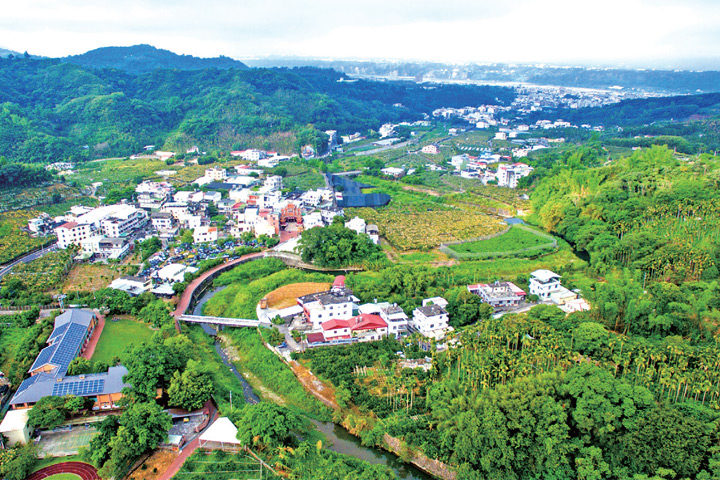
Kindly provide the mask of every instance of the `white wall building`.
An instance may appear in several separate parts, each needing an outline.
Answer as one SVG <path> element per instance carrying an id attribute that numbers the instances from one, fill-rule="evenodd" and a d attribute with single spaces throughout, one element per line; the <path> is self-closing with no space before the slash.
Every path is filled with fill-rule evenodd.
<path id="1" fill-rule="evenodd" d="M 223 168 L 211 168 L 205 170 L 205 176 L 216 182 L 222 182 L 228 178 L 227 170 Z"/>
<path id="2" fill-rule="evenodd" d="M 424 336 L 431 337 L 437 337 L 443 334 L 448 328 L 449 317 L 447 312 L 442 306 L 433 304 L 428 304 L 417 308 L 413 312 L 413 317 L 411 326 Z"/>
<path id="3" fill-rule="evenodd" d="M 218 236 L 218 231 L 216 227 L 203 226 L 199 226 L 194 229 L 193 233 L 193 237 L 194 243 L 202 243 L 209 242 L 217 240 Z"/>
<path id="4" fill-rule="evenodd" d="M 358 234 L 365 233 L 366 224 L 365 220 L 357 216 L 345 223 L 345 227 L 350 229 L 354 231 Z"/>
<path id="5" fill-rule="evenodd" d="M 548 300 L 554 292 L 558 292 L 561 288 L 561 276 L 549 270 L 543 269 L 532 271 L 529 281 L 529 291 L 531 295 L 536 295 L 543 300 Z"/>

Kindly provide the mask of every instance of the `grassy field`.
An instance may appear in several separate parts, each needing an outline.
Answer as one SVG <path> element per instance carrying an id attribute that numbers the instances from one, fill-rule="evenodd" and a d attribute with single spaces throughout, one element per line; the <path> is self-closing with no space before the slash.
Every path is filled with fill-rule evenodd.
<path id="1" fill-rule="evenodd" d="M 439 260 L 438 252 L 433 251 L 429 252 L 416 252 L 405 254 L 399 256 L 399 260 L 402 262 L 421 263 L 427 263 Z"/>
<path id="2" fill-rule="evenodd" d="M 92 358 L 93 363 L 104 362 L 109 365 L 111 364 L 113 357 L 118 356 L 122 359 L 125 353 L 125 349 L 131 345 L 140 343 L 149 340 L 154 332 L 147 324 L 128 318 L 122 318 L 116 322 L 112 321 L 113 316 L 107 316 L 104 328 Z"/>
<path id="3" fill-rule="evenodd" d="M 298 297 L 318 292 L 327 291 L 330 287 L 332 283 L 326 283 L 304 282 L 283 286 L 269 293 L 264 297 L 268 299 L 268 308 L 281 309 L 296 305 Z"/>
<path id="4" fill-rule="evenodd" d="M 205 304 L 203 311 L 204 315 L 252 319 L 257 318 L 256 309 L 257 303 L 267 294 L 280 287 L 291 284 L 303 282 L 327 282 L 332 281 L 333 277 L 329 275 L 317 273 L 308 273 L 303 271 L 291 269 L 285 269 L 260 278 L 251 277 L 242 283 L 236 282 L 232 283 L 226 288 L 218 293 Z M 231 271 L 220 276 L 217 281 L 222 281 L 226 274 L 230 279 L 235 274 Z M 250 264 L 258 263 L 257 261 Z"/>
<path id="5" fill-rule="evenodd" d="M 92 264 L 80 264 L 74 266 L 68 273 L 61 290 L 65 292 L 80 291 L 93 291 L 104 288 L 115 279 L 124 275 L 128 275 L 136 271 L 137 267 L 130 265 L 114 265 Z"/>
<path id="6" fill-rule="evenodd" d="M 515 251 L 547 244 L 549 243 L 549 239 L 536 234 L 531 231 L 518 227 L 513 227 L 509 231 L 502 235 L 490 239 L 453 245 L 448 245 L 451 250 L 461 253 L 484 253 L 507 252 Z"/>
<path id="7" fill-rule="evenodd" d="M 60 463 L 66 462 L 77 461 L 82 461 L 78 455 L 70 455 L 72 456 L 56 457 L 51 457 L 39 459 L 33 468 L 33 472 L 37 471 L 43 468 Z M 79 477 L 74 477 L 75 480 Z"/>
<path id="8" fill-rule="evenodd" d="M 49 480 L 78 480 L 80 477 L 76 475 L 68 473 L 60 473 L 62 474 L 57 474 L 47 477 L 45 477 Z"/>
<path id="9" fill-rule="evenodd" d="M 447 208 L 441 204 L 431 209 L 416 205 L 395 203 L 391 202 L 388 206 L 377 209 L 366 208 L 346 209 L 346 214 L 351 217 L 356 215 L 362 218 L 369 224 L 376 224 L 382 236 L 397 249 L 403 251 L 418 249 L 429 249 L 437 247 L 442 243 L 479 237 L 495 233 L 503 229 L 503 224 L 496 218 L 478 211 L 469 211 L 458 208 Z"/>
<path id="10" fill-rule="evenodd" d="M 0 330 L 0 371 L 1 371 L 7 374 L 10 364 L 16 356 L 17 352 L 16 351 L 18 346 L 24 338 L 27 331 L 17 326 L 3 326 Z M 2 322 L 4 317 L 0 316 L 0 322 Z"/>
<path id="11" fill-rule="evenodd" d="M 54 184 L 49 186 L 30 188 L 5 188 L 0 191 L 0 211 L 5 211 L 23 209 L 27 209 L 35 207 L 44 210 L 46 205 L 51 205 L 55 202 L 60 201 L 69 201 L 81 195 L 79 188 L 69 186 L 62 184 Z"/>

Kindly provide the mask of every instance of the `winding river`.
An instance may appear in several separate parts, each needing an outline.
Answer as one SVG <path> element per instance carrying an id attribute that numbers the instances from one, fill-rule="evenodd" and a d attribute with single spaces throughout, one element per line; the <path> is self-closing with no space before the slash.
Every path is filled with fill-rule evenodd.
<path id="1" fill-rule="evenodd" d="M 403 463 L 396 455 L 384 450 L 362 446 L 359 438 L 351 434 L 342 427 L 331 422 L 323 422 L 311 420 L 319 431 L 323 433 L 330 444 L 329 448 L 336 452 L 346 454 L 371 463 L 385 465 L 391 468 L 400 480 L 431 480 L 433 477 L 410 464 Z M 242 386 L 246 403 L 254 404 L 258 403 L 260 399 L 245 379 L 237 370 L 221 347 L 219 342 L 215 339 L 215 349 L 225 364 L 238 379 Z M 226 287 L 219 287 L 208 291 L 203 295 L 193 310 L 193 315 L 202 315 L 202 309 L 205 303 L 215 294 Z M 202 324 L 204 331 L 211 336 L 215 336 L 217 332 L 213 326 L 206 324 Z"/>

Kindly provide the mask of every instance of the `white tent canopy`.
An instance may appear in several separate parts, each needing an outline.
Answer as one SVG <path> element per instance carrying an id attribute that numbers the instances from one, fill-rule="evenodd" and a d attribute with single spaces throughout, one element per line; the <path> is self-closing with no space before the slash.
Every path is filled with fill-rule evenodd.
<path id="1" fill-rule="evenodd" d="M 206 443 L 210 442 L 223 444 L 235 445 L 239 445 L 240 441 L 236 438 L 237 434 L 237 427 L 226 417 L 219 417 L 200 437 L 200 446 L 204 447 Z"/>

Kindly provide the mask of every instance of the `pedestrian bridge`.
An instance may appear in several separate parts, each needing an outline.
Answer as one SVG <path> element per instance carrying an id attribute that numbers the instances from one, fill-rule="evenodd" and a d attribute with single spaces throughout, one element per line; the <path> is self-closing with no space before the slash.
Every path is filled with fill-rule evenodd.
<path id="1" fill-rule="evenodd" d="M 180 315 L 177 320 L 192 323 L 202 323 L 226 326 L 235 327 L 269 327 L 272 325 L 267 322 L 261 322 L 260 320 L 220 317 L 193 315 Z"/>

